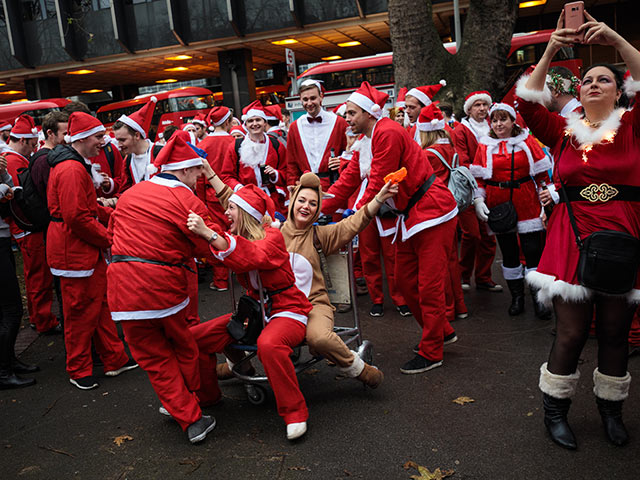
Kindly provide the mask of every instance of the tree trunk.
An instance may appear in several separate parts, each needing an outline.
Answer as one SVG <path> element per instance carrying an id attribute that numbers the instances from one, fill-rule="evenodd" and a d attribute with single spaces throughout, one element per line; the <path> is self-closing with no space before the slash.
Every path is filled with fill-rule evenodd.
<path id="1" fill-rule="evenodd" d="M 388 0 L 391 43 L 393 47 L 393 62 L 397 88 L 404 86 L 410 87 L 437 83 L 441 79 L 447 80 L 447 87 L 442 89 L 437 97 L 451 102 L 457 110 L 461 110 L 464 98 L 471 91 L 488 90 L 497 102 L 503 94 L 505 66 L 517 15 L 518 0 L 470 0 L 470 5 L 464 26 L 464 31 L 460 51 L 454 55 L 449 54 L 444 47 L 433 22 L 431 0 Z"/>

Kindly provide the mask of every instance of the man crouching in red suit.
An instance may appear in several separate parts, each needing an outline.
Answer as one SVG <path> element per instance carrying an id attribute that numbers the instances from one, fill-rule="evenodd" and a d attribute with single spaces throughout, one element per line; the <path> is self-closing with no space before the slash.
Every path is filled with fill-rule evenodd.
<path id="1" fill-rule="evenodd" d="M 99 385 L 92 374 L 91 342 L 93 338 L 98 353 L 103 361 L 105 375 L 114 376 L 138 366 L 134 361 L 129 359 L 119 338 L 114 324 L 110 318 L 106 295 L 107 285 L 104 251 L 110 247 L 106 226 L 111 210 L 97 204 L 96 189 L 103 180 L 88 159 L 97 156 L 102 145 L 105 128 L 97 119 L 83 112 L 76 112 L 69 116 L 67 141 L 68 145 L 58 145 L 48 154 L 48 161 L 51 167 L 47 193 L 51 222 L 48 228 L 46 250 L 47 258 L 52 274 L 61 277 L 61 288 L 63 301 L 65 346 L 67 354 L 66 367 L 72 384 L 83 390 L 95 389 Z"/>
<path id="2" fill-rule="evenodd" d="M 109 290 L 108 295 L 113 321 L 120 321 L 132 353 L 146 372 L 162 404 L 161 413 L 172 416 L 186 432 L 191 443 L 201 442 L 216 425 L 214 417 L 203 415 L 196 392 L 200 387 L 197 345 L 188 327 L 186 316 L 189 299 L 188 281 L 191 259 L 210 255 L 207 241 L 187 230 L 185 219 L 192 210 L 205 218 L 209 217 L 207 208 L 194 193 L 197 180 L 202 173 L 203 160 L 195 148 L 189 145 L 178 131 L 162 149 L 153 165 L 162 171 L 149 180 L 134 185 L 121 196 L 109 223 L 109 231 L 113 238 L 112 261 L 108 269 Z M 213 228 L 214 223 L 208 218 L 207 223 Z"/>

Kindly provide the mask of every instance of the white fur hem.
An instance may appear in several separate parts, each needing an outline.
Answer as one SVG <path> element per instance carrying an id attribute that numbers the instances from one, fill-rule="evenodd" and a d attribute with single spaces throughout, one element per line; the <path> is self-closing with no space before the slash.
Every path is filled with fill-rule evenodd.
<path id="1" fill-rule="evenodd" d="M 518 80 L 516 90 L 515 92 L 516 96 L 528 102 L 537 103 L 547 107 L 551 104 L 552 98 L 552 94 L 546 83 L 542 91 L 534 90 L 530 89 L 525 86 L 531 75 L 524 75 Z"/>
<path id="2" fill-rule="evenodd" d="M 559 375 L 551 373 L 547 368 L 547 361 L 541 365 L 540 370 L 539 388 L 544 393 L 558 399 L 564 399 L 573 397 L 576 391 L 578 381 L 580 377 L 580 373 L 578 369 L 574 374 L 566 375 Z"/>
<path id="3" fill-rule="evenodd" d="M 363 371 L 365 366 L 365 362 L 361 359 L 357 352 L 351 351 L 354 357 L 353 363 L 349 366 L 340 368 L 341 372 L 346 376 L 350 378 L 355 378 L 359 376 Z"/>
<path id="4" fill-rule="evenodd" d="M 622 115 L 626 112 L 621 107 L 611 112 L 611 114 L 600 124 L 598 128 L 592 128 L 587 124 L 580 113 L 574 111 L 567 115 L 566 120 L 567 131 L 572 134 L 580 145 L 581 149 L 589 145 L 596 145 L 605 142 L 611 141 L 609 137 L 612 132 L 617 132 L 621 124 Z"/>
<path id="5" fill-rule="evenodd" d="M 502 269 L 503 273 L 503 277 L 507 280 L 518 280 L 524 278 L 523 271 L 523 265 L 519 265 L 518 267 L 505 267 L 503 264 Z"/>
<path id="6" fill-rule="evenodd" d="M 527 233 L 544 230 L 543 224 L 540 218 L 536 218 L 520 221 L 517 222 L 517 229 L 518 233 Z"/>
<path id="7" fill-rule="evenodd" d="M 621 401 L 628 398 L 631 380 L 631 376 L 628 371 L 624 377 L 616 377 L 603 374 L 596 368 L 593 373 L 594 386 L 593 391 L 596 396 L 601 399 L 611 401 Z"/>
<path id="8" fill-rule="evenodd" d="M 640 80 L 638 81 L 634 80 L 630 75 L 625 81 L 623 87 L 623 91 L 630 99 L 636 95 L 640 90 Z"/>

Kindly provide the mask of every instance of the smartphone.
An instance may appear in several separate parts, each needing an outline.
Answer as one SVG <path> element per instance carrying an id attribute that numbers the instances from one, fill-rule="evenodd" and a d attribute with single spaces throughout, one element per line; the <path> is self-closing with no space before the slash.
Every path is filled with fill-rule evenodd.
<path id="1" fill-rule="evenodd" d="M 576 1 L 565 4 L 564 9 L 564 28 L 577 29 L 585 23 L 584 10 L 584 1 Z M 576 42 L 581 43 L 584 41 L 584 31 L 576 35 Z"/>

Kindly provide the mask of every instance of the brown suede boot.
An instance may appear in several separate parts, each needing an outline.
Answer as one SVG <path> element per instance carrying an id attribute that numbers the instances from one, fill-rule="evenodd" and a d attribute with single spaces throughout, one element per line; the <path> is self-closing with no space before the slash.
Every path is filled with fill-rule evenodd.
<path id="1" fill-rule="evenodd" d="M 373 389 L 377 388 L 382 382 L 384 378 L 384 374 L 376 367 L 369 365 L 365 363 L 364 368 L 360 374 L 356 378 L 362 382 L 369 387 Z"/>

